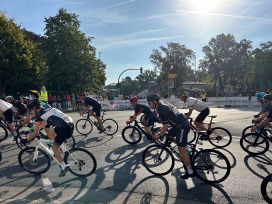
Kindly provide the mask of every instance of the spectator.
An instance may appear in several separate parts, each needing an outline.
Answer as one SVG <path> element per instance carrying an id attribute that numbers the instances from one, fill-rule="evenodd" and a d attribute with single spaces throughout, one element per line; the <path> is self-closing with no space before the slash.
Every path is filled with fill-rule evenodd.
<path id="1" fill-rule="evenodd" d="M 48 92 L 46 90 L 45 86 L 42 86 L 40 91 L 39 94 L 39 100 L 43 102 L 48 103 Z"/>

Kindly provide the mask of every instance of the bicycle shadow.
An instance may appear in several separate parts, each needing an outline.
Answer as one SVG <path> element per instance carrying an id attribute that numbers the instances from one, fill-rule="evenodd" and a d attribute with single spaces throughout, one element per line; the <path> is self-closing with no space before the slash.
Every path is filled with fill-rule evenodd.
<path id="1" fill-rule="evenodd" d="M 214 200 L 214 193 L 215 195 L 214 189 L 218 190 L 221 194 L 221 196 L 217 194 L 216 194 L 217 199 L 220 200 L 220 203 L 228 203 L 232 204 L 233 202 L 230 197 L 227 193 L 223 188 L 224 187 L 223 183 L 211 184 L 206 183 L 197 178 L 196 176 L 191 178 L 187 180 L 180 178 L 180 175 L 182 175 L 186 172 L 180 170 L 180 168 L 177 168 L 172 171 L 172 175 L 175 176 L 176 180 L 176 190 L 177 188 L 176 202 L 174 202 L 178 204 L 180 203 L 179 199 L 190 200 L 197 202 L 210 203 L 216 203 Z"/>
<path id="2" fill-rule="evenodd" d="M 236 158 L 233 153 L 226 149 L 227 148 L 223 148 L 213 147 L 215 148 L 211 148 L 218 151 L 222 153 L 226 156 L 230 163 L 230 167 L 233 168 L 237 165 L 237 161 Z"/>
<path id="3" fill-rule="evenodd" d="M 266 155 L 268 154 L 264 154 L 262 155 L 252 156 L 254 155 L 248 155 L 244 158 L 244 162 L 247 168 L 248 169 L 256 176 L 262 179 L 263 179 L 268 175 L 261 175 L 265 172 L 266 174 L 270 174 L 271 173 L 271 169 L 270 171 L 272 164 L 272 160 Z M 257 170 L 254 170 L 249 163 L 250 163 L 250 159 L 256 160 L 255 161 L 254 163 L 258 162 L 255 166 Z M 262 171 L 258 172 L 257 171 L 258 169 Z"/>

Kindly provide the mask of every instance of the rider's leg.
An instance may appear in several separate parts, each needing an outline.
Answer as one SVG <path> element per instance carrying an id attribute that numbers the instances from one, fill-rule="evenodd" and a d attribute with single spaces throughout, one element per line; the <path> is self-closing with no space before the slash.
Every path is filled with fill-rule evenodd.
<path id="1" fill-rule="evenodd" d="M 207 116 L 208 116 L 210 112 L 209 108 L 207 108 L 205 109 L 199 113 L 199 114 L 196 118 L 194 122 L 195 125 L 198 130 L 207 131 L 207 128 L 205 127 L 203 122 Z"/>

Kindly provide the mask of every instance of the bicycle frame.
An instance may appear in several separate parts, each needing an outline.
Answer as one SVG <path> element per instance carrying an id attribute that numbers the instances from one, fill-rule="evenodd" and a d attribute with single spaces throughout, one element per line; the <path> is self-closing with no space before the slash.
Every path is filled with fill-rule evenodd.
<path id="1" fill-rule="evenodd" d="M 212 123 L 213 118 L 216 118 L 213 116 L 209 116 L 207 117 L 211 117 L 210 122 L 204 122 L 204 124 L 208 124 L 207 131 L 207 132 L 212 128 L 212 124 L 216 124 L 213 122 Z M 190 127 L 191 127 L 195 130 L 197 130 L 196 126 L 193 124 L 193 118 L 190 117 L 189 120 Z"/>
<path id="2" fill-rule="evenodd" d="M 43 139 L 39 139 L 37 146 L 36 146 L 33 158 L 33 161 L 37 160 L 38 154 L 39 153 L 38 149 L 40 149 L 47 153 L 59 166 L 60 164 L 59 162 L 54 155 L 54 152 L 52 151 L 41 142 L 48 142 L 52 143 L 54 142 L 53 140 Z M 60 147 L 64 153 L 65 155 L 68 152 L 72 157 L 74 160 L 74 162 L 69 164 L 66 164 L 66 166 L 70 166 L 75 165 L 77 164 L 77 160 L 74 158 L 73 154 L 71 154 L 69 150 L 65 144 L 64 142 Z"/>

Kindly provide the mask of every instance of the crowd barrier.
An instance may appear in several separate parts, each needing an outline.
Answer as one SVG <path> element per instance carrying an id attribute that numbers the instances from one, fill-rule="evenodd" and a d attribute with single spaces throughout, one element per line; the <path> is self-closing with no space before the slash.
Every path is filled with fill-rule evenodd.
<path id="1" fill-rule="evenodd" d="M 210 97 L 206 99 L 209 106 L 210 107 L 222 107 L 243 106 L 260 106 L 260 104 L 257 100 L 256 97 L 251 97 L 250 101 L 248 97 Z M 102 109 L 105 110 L 127 110 L 132 109 L 131 105 L 129 100 L 112 100 L 108 101 L 101 101 Z M 178 98 L 166 98 L 162 100 L 170 103 L 175 106 L 179 109 L 187 108 L 187 107 L 186 103 L 184 103 Z M 139 98 L 138 103 L 148 105 L 146 99 L 140 99 Z"/>

